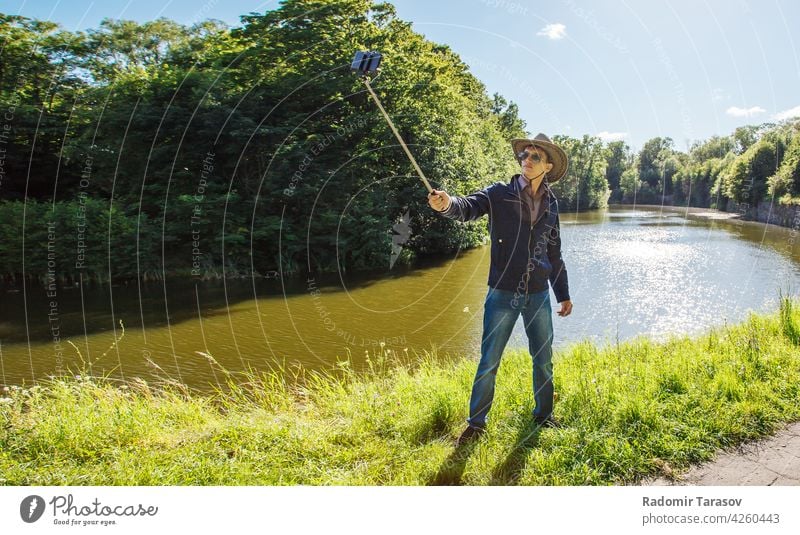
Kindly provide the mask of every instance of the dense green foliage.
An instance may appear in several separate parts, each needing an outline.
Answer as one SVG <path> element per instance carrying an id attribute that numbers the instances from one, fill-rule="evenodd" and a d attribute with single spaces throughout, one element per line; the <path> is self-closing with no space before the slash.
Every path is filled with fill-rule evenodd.
<path id="1" fill-rule="evenodd" d="M 447 253 L 481 244 L 486 238 L 486 220 L 462 225 L 431 212 L 416 174 L 360 81 L 348 69 L 354 50 L 377 49 L 386 55 L 374 87 L 432 184 L 455 194 L 465 194 L 510 177 L 517 170 L 507 140 L 527 134 L 516 104 L 488 92 L 453 50 L 425 39 L 395 15 L 392 5 L 364 0 L 285 0 L 276 10 L 245 15 L 234 29 L 212 20 L 186 26 L 164 19 L 143 23 L 107 20 L 89 32 L 66 32 L 53 23 L 0 14 L 0 221 L 2 275 L 9 278 L 54 276 L 59 281 L 181 274 L 256 274 L 389 269 L 395 224 L 408 211 L 410 227 L 400 260 L 407 262 L 415 256 Z M 570 173 L 554 187 L 565 210 L 604 208 L 608 202 L 667 203 L 725 208 L 728 200 L 755 206 L 769 197 L 791 205 L 800 195 L 800 145 L 797 123 L 740 127 L 732 135 L 694 144 L 688 154 L 676 151 L 670 138 L 649 139 L 636 155 L 623 141 L 604 143 L 597 137 L 553 136 L 570 154 Z M 86 262 L 74 262 L 84 252 Z"/>
<path id="2" fill-rule="evenodd" d="M 509 176 L 514 164 L 506 140 L 525 134 L 515 104 L 487 95 L 484 87 L 449 48 L 429 42 L 396 17 L 392 6 L 363 0 L 336 1 L 289 0 L 272 12 L 242 16 L 242 26 L 232 29 L 210 20 L 188 28 L 163 19 L 148 23 L 105 20 L 96 31 L 67 33 L 53 24 L 5 15 L 0 20 L 0 90 L 4 107 L 14 105 L 0 194 L 5 201 L 0 216 L 4 234 L 15 238 L 1 243 L 5 275 L 45 276 L 46 270 L 42 220 L 16 217 L 20 212 L 58 219 L 58 279 L 137 275 L 137 259 L 158 273 L 224 270 L 250 272 L 323 270 L 388 269 L 395 220 L 409 210 L 412 232 L 405 249 L 414 254 L 442 253 L 482 243 L 486 221 L 461 226 L 428 210 L 424 189 L 360 81 L 348 71 L 354 50 L 377 49 L 386 54 L 381 75 L 373 84 L 431 182 L 454 193 L 467 193 Z M 110 235 L 100 225 L 91 227 L 90 261 L 80 270 L 68 259 L 76 254 L 69 244 L 76 231 L 67 218 L 46 213 L 75 210 L 81 197 L 92 199 L 93 213 L 130 232 Z"/>
<path id="3" fill-rule="evenodd" d="M 117 207 L 96 199 L 82 197 L 77 201 L 61 201 L 54 203 L 0 201 L 0 216 L 4 221 L 17 222 L 18 225 L 0 224 L 0 242 L 6 251 L 13 251 L 17 253 L 0 255 L 0 270 L 5 273 L 15 273 L 22 269 L 38 277 L 46 284 L 77 281 L 81 279 L 93 277 L 98 273 L 110 273 L 112 277 L 118 279 L 135 277 L 138 272 L 145 279 L 159 277 L 161 268 L 155 257 L 137 256 L 137 251 L 155 251 L 160 245 L 160 236 L 151 231 L 157 227 L 145 219 L 146 215 L 142 214 L 138 220 L 136 216 L 126 215 Z M 24 221 L 25 233 L 15 232 L 15 227 L 21 228 Z M 137 234 L 138 225 L 142 227 Z"/>
<path id="4" fill-rule="evenodd" d="M 675 150 L 671 138 L 654 138 L 646 142 L 631 164 L 622 171 L 618 191 L 609 177 L 609 184 L 612 190 L 612 199 L 643 204 L 667 204 L 725 209 L 741 208 L 744 215 L 750 215 L 749 210 L 762 203 L 793 204 L 800 202 L 800 190 L 797 185 L 800 148 L 800 121 L 793 119 L 776 124 L 772 123 L 737 128 L 730 136 L 715 136 L 703 142 L 695 142 L 686 153 Z"/>
<path id="5" fill-rule="evenodd" d="M 606 178 L 607 152 L 599 138 L 584 135 L 581 140 L 573 139 L 566 136 L 554 136 L 553 141 L 563 147 L 569 158 L 569 167 L 567 175 L 555 184 L 553 189 L 564 208 L 580 210 L 602 208 L 606 206 L 610 192 Z"/>

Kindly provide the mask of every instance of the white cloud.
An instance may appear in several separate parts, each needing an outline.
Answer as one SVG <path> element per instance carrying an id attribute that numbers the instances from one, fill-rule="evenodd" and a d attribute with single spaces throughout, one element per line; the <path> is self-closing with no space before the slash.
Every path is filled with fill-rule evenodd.
<path id="1" fill-rule="evenodd" d="M 566 35 L 566 28 L 564 24 L 558 23 L 553 24 L 548 24 L 537 33 L 537 35 L 546 37 L 552 40 L 556 40 L 564 38 Z"/>
<path id="2" fill-rule="evenodd" d="M 731 106 L 726 110 L 726 114 L 736 117 L 748 117 L 757 114 L 767 111 L 759 106 L 755 106 L 748 108 L 742 108 Z"/>
<path id="3" fill-rule="evenodd" d="M 600 138 L 603 142 L 607 142 L 618 141 L 622 140 L 628 136 L 628 132 L 613 132 L 603 131 L 596 134 L 596 137 Z"/>
<path id="4" fill-rule="evenodd" d="M 793 108 L 785 110 L 781 112 L 777 113 L 772 116 L 773 119 L 779 121 L 795 117 L 800 117 L 800 105 Z"/>

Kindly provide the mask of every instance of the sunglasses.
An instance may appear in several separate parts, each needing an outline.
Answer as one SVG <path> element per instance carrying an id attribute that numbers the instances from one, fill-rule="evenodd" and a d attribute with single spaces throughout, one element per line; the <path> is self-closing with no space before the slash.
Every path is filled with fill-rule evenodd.
<path id="1" fill-rule="evenodd" d="M 539 163 L 542 159 L 538 153 L 526 151 L 522 151 L 516 155 L 521 163 L 523 161 L 529 157 L 535 163 Z"/>

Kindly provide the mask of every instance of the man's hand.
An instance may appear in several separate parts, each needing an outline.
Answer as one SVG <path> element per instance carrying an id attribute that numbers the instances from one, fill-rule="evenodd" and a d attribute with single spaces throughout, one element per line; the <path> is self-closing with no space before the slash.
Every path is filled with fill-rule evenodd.
<path id="1" fill-rule="evenodd" d="M 445 211 L 449 206 L 451 201 L 449 195 L 445 191 L 441 190 L 435 190 L 428 194 L 428 201 L 430 206 L 435 210 L 439 212 Z"/>
<path id="2" fill-rule="evenodd" d="M 567 300 L 560 302 L 561 308 L 557 313 L 559 316 L 566 317 L 571 313 L 573 305 L 572 306 L 571 300 Z"/>

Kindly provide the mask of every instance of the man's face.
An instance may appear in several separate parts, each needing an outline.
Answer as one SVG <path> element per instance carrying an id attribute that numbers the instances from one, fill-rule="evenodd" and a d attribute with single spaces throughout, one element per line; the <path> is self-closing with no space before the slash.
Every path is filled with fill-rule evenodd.
<path id="1" fill-rule="evenodd" d="M 543 178 L 545 173 L 550 171 L 553 166 L 548 160 L 546 152 L 532 145 L 529 145 L 523 149 L 529 155 L 520 162 L 522 173 L 528 180 L 539 179 Z"/>

